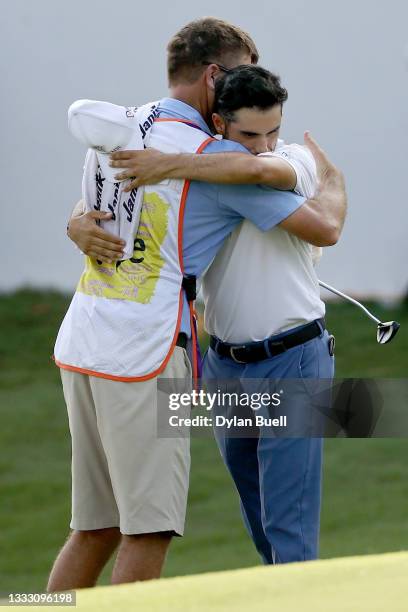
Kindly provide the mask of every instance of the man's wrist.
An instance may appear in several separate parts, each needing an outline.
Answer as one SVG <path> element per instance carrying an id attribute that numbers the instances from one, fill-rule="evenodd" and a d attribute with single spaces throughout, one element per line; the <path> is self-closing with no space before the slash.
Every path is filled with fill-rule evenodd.
<path id="1" fill-rule="evenodd" d="M 84 253 L 78 245 L 76 241 L 74 239 L 71 232 L 71 226 L 72 220 L 81 215 L 75 215 L 73 214 L 69 220 L 68 220 L 66 228 L 66 234 L 68 238 L 72 241 L 74 245 L 76 250 L 83 255 L 84 255 Z"/>
<path id="2" fill-rule="evenodd" d="M 164 169 L 167 177 L 174 179 L 179 179 L 186 178 L 186 171 L 188 171 L 188 162 L 189 156 L 185 154 L 171 154 L 166 156 Z"/>

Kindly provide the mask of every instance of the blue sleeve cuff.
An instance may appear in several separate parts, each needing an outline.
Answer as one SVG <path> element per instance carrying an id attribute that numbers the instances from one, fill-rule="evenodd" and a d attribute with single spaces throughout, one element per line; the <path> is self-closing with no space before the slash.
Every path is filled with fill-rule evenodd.
<path id="1" fill-rule="evenodd" d="M 263 231 L 267 231 L 271 229 L 283 221 L 297 210 L 306 202 L 306 198 L 297 195 L 292 192 L 294 197 L 290 201 L 285 203 L 285 209 L 279 208 L 275 210 L 272 204 L 270 214 L 262 219 L 260 223 L 257 223 L 257 227 Z"/>

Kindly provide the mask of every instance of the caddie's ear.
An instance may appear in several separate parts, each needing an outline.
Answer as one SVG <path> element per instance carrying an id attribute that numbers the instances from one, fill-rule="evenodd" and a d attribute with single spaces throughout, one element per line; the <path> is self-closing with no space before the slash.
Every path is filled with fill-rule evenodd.
<path id="1" fill-rule="evenodd" d="M 216 77 L 219 73 L 220 72 L 219 67 L 215 64 L 211 64 L 205 69 L 206 81 L 207 87 L 212 90 L 216 89 L 215 88 L 215 83 Z"/>
<path id="2" fill-rule="evenodd" d="M 212 119 L 215 130 L 219 135 L 225 136 L 226 129 L 226 125 L 225 121 L 223 117 L 217 113 L 213 113 L 212 115 Z"/>

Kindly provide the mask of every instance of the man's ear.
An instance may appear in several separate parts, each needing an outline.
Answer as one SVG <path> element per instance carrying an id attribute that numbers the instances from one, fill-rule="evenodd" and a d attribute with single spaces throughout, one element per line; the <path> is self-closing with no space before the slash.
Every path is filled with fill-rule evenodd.
<path id="1" fill-rule="evenodd" d="M 208 88 L 212 90 L 216 89 L 215 88 L 215 77 L 218 72 L 219 74 L 219 69 L 217 65 L 216 64 L 212 64 L 207 67 L 207 68 L 205 72 L 206 78 L 206 83 Z"/>
<path id="2" fill-rule="evenodd" d="M 226 129 L 226 125 L 225 121 L 222 116 L 217 113 L 213 113 L 212 115 L 212 119 L 214 127 L 217 133 L 223 135 L 221 136 L 225 136 Z"/>

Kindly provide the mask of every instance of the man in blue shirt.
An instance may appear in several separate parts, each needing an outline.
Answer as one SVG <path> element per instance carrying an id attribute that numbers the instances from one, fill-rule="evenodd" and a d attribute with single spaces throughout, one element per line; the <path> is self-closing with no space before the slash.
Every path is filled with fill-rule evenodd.
<path id="1" fill-rule="evenodd" d="M 292 193 L 269 190 L 257 185 L 217 185 L 192 182 L 187 200 L 183 234 L 183 250 L 185 273 L 199 276 L 204 272 L 229 234 L 244 218 L 248 218 L 260 229 L 266 231 L 278 225 L 297 236 L 314 244 L 323 246 L 335 243 L 340 235 L 344 219 L 345 205 L 344 193 L 336 172 L 324 157 L 320 155 L 322 181 L 319 193 L 309 201 Z M 162 118 L 182 119 L 191 123 L 210 135 L 209 124 L 214 101 L 214 83 L 225 71 L 238 65 L 256 63 L 258 55 L 252 40 L 241 31 L 237 38 L 237 29 L 216 19 L 207 18 L 188 24 L 170 42 L 168 48 L 168 69 L 170 85 L 170 98 L 165 98 L 160 104 Z M 87 572 L 87 580 L 93 581 L 116 546 L 120 535 L 112 530 L 102 530 L 94 537 L 90 534 L 75 533 L 63 549 L 59 566 L 55 568 L 56 576 L 66 570 L 74 549 L 81 555 L 85 552 L 91 560 L 90 567 L 81 567 L 77 573 Z M 69 235 L 87 255 L 106 261 L 111 261 L 121 257 L 122 245 L 120 240 L 103 232 L 95 223 L 96 219 L 106 218 L 103 213 L 94 212 L 72 217 L 69 227 Z M 118 555 L 116 574 L 120 575 L 122 569 L 127 581 L 139 579 L 138 562 L 142 546 L 146 558 L 152 567 L 151 575 L 156 576 L 163 563 L 166 549 L 152 548 L 153 533 L 135 539 L 125 538 Z M 206 147 L 205 153 L 226 152 L 246 152 L 246 148 L 225 140 L 212 142 Z M 128 167 L 129 176 L 132 176 L 132 152 L 125 152 L 119 155 L 121 161 L 115 162 L 116 167 Z M 188 315 L 186 309 L 183 314 L 182 331 L 189 332 Z"/>

